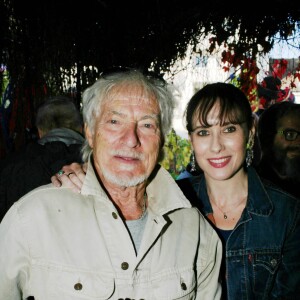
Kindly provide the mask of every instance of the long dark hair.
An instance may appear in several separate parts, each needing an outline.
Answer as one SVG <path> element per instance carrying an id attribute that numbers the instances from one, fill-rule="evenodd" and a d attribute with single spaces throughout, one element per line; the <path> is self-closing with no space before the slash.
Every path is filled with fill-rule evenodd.
<path id="1" fill-rule="evenodd" d="M 207 119 L 209 113 L 217 102 L 220 106 L 219 118 L 221 127 L 227 120 L 233 124 L 240 124 L 246 122 L 248 130 L 252 128 L 254 120 L 250 104 L 246 95 L 238 88 L 231 84 L 219 82 L 216 83 L 208 84 L 194 94 L 188 103 L 185 112 L 186 127 L 188 132 L 190 133 L 194 130 L 193 125 L 193 121 L 198 118 L 198 119 L 202 125 L 209 126 Z"/>

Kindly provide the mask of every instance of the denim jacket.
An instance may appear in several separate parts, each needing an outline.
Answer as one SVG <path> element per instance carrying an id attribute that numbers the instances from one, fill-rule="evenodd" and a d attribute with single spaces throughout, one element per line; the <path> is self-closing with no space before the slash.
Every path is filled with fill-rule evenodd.
<path id="1" fill-rule="evenodd" d="M 270 183 L 262 182 L 254 169 L 248 168 L 248 197 L 246 206 L 239 221 L 227 240 L 225 249 L 226 257 L 227 299 L 233 300 L 252 299 L 299 299 L 300 295 L 300 201 Z M 207 193 L 204 175 L 185 179 L 177 182 L 191 202 L 201 210 L 205 216 L 213 212 Z M 194 189 L 190 187 L 191 183 Z"/>

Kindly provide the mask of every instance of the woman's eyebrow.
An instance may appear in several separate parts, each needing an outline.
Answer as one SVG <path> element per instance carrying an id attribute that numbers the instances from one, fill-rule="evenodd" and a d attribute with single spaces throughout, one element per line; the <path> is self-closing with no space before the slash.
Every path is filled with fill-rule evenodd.
<path id="1" fill-rule="evenodd" d="M 211 125 L 206 126 L 208 125 L 200 125 L 196 126 L 191 130 L 194 131 L 198 129 L 205 129 L 211 127 Z"/>

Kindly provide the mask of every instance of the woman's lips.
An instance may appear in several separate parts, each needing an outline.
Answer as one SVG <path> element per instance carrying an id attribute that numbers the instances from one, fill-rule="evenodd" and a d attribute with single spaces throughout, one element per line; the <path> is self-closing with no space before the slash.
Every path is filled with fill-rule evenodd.
<path id="1" fill-rule="evenodd" d="M 229 162 L 230 161 L 230 157 L 229 156 L 227 157 L 214 158 L 208 159 L 209 164 L 215 168 L 222 168 L 226 166 Z"/>

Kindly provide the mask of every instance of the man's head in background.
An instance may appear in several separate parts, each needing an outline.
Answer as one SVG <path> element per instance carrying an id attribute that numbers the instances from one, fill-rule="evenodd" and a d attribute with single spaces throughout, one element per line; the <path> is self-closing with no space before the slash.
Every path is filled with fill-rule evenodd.
<path id="1" fill-rule="evenodd" d="M 38 130 L 40 139 L 41 138 L 50 131 L 54 129 L 61 128 L 65 128 L 73 130 L 82 133 L 83 126 L 82 119 L 80 112 L 71 98 L 64 96 L 55 96 L 50 98 L 49 98 L 38 108 L 36 118 L 36 126 Z"/>
<path id="2" fill-rule="evenodd" d="M 300 181 L 300 104 L 297 104 L 289 102 L 281 102 L 272 105 L 262 113 L 259 119 L 258 126 L 258 133 L 262 154 L 262 159 L 269 164 L 281 179 L 290 179 Z"/>

